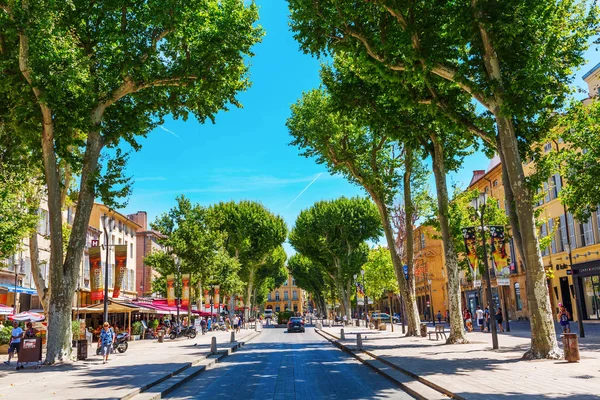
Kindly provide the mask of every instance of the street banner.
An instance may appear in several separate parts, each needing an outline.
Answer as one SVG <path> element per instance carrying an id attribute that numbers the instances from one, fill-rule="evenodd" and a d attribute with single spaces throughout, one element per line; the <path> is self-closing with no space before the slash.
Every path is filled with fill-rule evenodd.
<path id="1" fill-rule="evenodd" d="M 113 298 L 118 298 L 120 294 L 123 282 L 124 277 L 127 272 L 126 266 L 127 256 L 127 245 L 115 245 L 115 264 L 116 262 L 115 271 L 115 282 L 113 292 Z"/>
<path id="2" fill-rule="evenodd" d="M 506 249 L 505 241 L 504 226 L 490 226 L 491 242 L 491 247 L 492 259 L 494 264 L 497 271 L 501 271 L 509 266 L 509 258 Z"/>
<path id="3" fill-rule="evenodd" d="M 170 274 L 168 275 L 167 276 L 167 305 L 170 306 L 174 306 L 176 305 L 175 292 L 175 276 L 174 274 Z"/>
<path id="4" fill-rule="evenodd" d="M 219 290 L 220 292 L 220 288 L 218 285 L 213 287 L 215 292 L 214 297 L 214 305 L 215 309 L 219 310 L 220 297 Z"/>
<path id="5" fill-rule="evenodd" d="M 210 290 L 204 289 L 204 305 L 206 309 L 210 308 L 210 300 L 209 291 Z"/>
<path id="6" fill-rule="evenodd" d="M 364 301 L 365 298 L 364 293 L 362 286 L 358 283 L 356 283 L 357 289 L 357 305 L 363 305 L 365 304 Z"/>
<path id="7" fill-rule="evenodd" d="M 96 246 L 94 247 L 89 247 L 88 250 L 90 267 L 91 289 L 91 300 L 96 301 L 103 300 L 103 296 L 104 286 L 103 284 L 101 256 L 100 247 Z"/>
<path id="8" fill-rule="evenodd" d="M 182 290 L 181 305 L 185 307 L 189 306 L 190 294 L 190 274 L 182 274 Z"/>
<path id="9" fill-rule="evenodd" d="M 471 270 L 472 275 L 478 267 L 478 258 L 476 250 L 476 233 L 474 227 L 465 227 L 467 228 L 462 228 L 462 232 L 465 245 L 468 264 Z"/>

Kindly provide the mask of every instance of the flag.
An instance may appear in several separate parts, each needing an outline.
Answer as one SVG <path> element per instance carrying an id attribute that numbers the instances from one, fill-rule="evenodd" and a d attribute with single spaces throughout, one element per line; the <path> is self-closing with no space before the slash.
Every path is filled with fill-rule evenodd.
<path id="1" fill-rule="evenodd" d="M 89 257 L 90 268 L 91 286 L 91 300 L 94 301 L 102 300 L 103 298 L 104 284 L 103 286 L 102 268 L 100 248 L 99 246 L 95 246 L 88 249 Z"/>
<path id="2" fill-rule="evenodd" d="M 466 250 L 467 258 L 468 263 L 472 273 L 473 273 L 476 268 L 478 268 L 478 258 L 476 250 L 476 235 L 474 227 L 465 227 L 467 228 L 462 228 L 462 232 Z"/>
<path id="3" fill-rule="evenodd" d="M 217 309 L 219 309 L 220 298 L 219 291 L 220 289 L 218 285 L 213 287 L 215 291 L 214 298 L 214 307 Z"/>
<path id="4" fill-rule="evenodd" d="M 167 302 L 168 306 L 174 306 L 176 305 L 175 292 L 175 275 L 171 274 L 170 274 L 168 275 L 167 276 Z"/>
<path id="5" fill-rule="evenodd" d="M 116 265 L 115 270 L 115 282 L 113 292 L 113 298 L 118 298 L 121 290 L 124 277 L 127 272 L 126 266 L 127 256 L 127 245 L 115 245 L 115 261 Z"/>
<path id="6" fill-rule="evenodd" d="M 186 307 L 189 305 L 190 295 L 190 274 L 182 274 L 182 290 L 181 305 Z"/>
<path id="7" fill-rule="evenodd" d="M 508 266 L 509 262 L 509 258 L 506 250 L 505 241 L 504 226 L 490 226 L 491 242 L 491 247 L 492 259 L 497 271 L 501 271 Z"/>

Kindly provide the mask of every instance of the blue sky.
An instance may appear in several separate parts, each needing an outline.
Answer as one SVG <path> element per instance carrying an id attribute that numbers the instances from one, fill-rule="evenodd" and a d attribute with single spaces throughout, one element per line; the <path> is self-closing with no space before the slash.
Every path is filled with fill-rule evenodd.
<path id="1" fill-rule="evenodd" d="M 142 151 L 132 154 L 127 172 L 135 181 L 132 195 L 124 212 L 148 211 L 149 221 L 174 206 L 176 196 L 182 194 L 204 206 L 223 201 L 246 199 L 260 201 L 273 212 L 282 216 L 291 228 L 299 212 L 319 200 L 361 194 L 361 189 L 346 182 L 343 178 L 329 175 L 324 167 L 298 155 L 298 150 L 288 145 L 290 139 L 285 124 L 292 104 L 306 91 L 319 86 L 319 61 L 301 53 L 288 27 L 287 14 L 287 1 L 259 0 L 261 24 L 266 31 L 263 42 L 254 48 L 256 56 L 250 60 L 252 88 L 237 97 L 245 107 L 219 113 L 215 125 L 209 123 L 202 125 L 192 118 L 187 121 L 167 119 L 164 125 L 141 140 Z M 467 159 L 462 170 L 451 176 L 451 180 L 465 185 L 469 182 L 473 169 L 486 169 L 489 161 L 483 154 L 475 154 Z M 582 83 L 580 76 L 600 61 L 599 52 L 589 51 L 591 61 L 578 74 L 577 82 Z"/>

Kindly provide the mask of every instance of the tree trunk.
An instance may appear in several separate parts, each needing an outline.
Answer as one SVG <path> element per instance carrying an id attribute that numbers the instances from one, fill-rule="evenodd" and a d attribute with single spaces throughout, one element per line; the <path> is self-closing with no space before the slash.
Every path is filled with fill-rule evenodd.
<path id="1" fill-rule="evenodd" d="M 50 291 L 44 275 L 40 267 L 39 255 L 38 233 L 36 229 L 31 235 L 29 239 L 29 249 L 32 275 L 42 307 L 47 318 L 48 318 L 49 308 Z"/>
<path id="2" fill-rule="evenodd" d="M 547 358 L 554 359 L 562 357 L 558 347 L 544 268 L 536 232 L 532 193 L 527 186 L 521 158 L 518 149 L 518 145 L 512 121 L 508 118 L 498 113 L 496 117 L 498 128 L 500 147 L 510 186 L 515 197 L 515 209 L 522 239 L 526 278 L 527 296 L 531 321 L 531 348 L 523 357 L 530 359 Z"/>
<path id="3" fill-rule="evenodd" d="M 251 301 L 251 297 L 253 289 L 253 282 L 255 273 L 254 271 L 254 267 L 252 267 L 249 272 L 249 278 L 247 288 L 246 295 L 244 299 L 244 305 L 248 305 Z M 248 321 L 249 315 L 249 310 L 247 307 L 244 311 L 244 320 Z"/>
<path id="4" fill-rule="evenodd" d="M 461 309 L 461 293 L 459 273 L 458 259 L 452 236 L 450 232 L 448 207 L 449 201 L 447 188 L 446 173 L 444 162 L 445 156 L 443 147 L 436 136 L 432 135 L 433 148 L 431 152 L 433 169 L 435 178 L 437 195 L 438 209 L 438 216 L 440 224 L 445 257 L 445 263 L 448 280 L 448 293 L 450 320 L 450 332 L 447 342 L 448 344 L 457 343 L 468 343 L 465 334 L 464 326 Z"/>
<path id="5" fill-rule="evenodd" d="M 406 256 L 408 275 L 409 278 L 403 295 L 405 299 L 408 324 L 407 336 L 417 336 L 420 334 L 419 329 L 420 321 L 416 298 L 414 266 L 414 229 L 413 225 L 414 209 L 412 201 L 412 197 L 411 182 L 412 176 L 413 154 L 411 149 L 405 148 L 405 171 L 403 179 L 404 181 L 404 198 L 406 217 Z"/>

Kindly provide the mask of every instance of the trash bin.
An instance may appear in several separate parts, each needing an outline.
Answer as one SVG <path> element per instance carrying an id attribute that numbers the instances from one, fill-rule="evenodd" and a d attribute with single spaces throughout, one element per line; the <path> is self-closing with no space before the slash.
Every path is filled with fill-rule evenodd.
<path id="1" fill-rule="evenodd" d="M 573 333 L 564 333 L 562 336 L 564 351 L 565 360 L 569 362 L 578 362 L 580 359 L 577 334 Z"/>
<path id="2" fill-rule="evenodd" d="M 164 342 L 164 338 L 165 332 L 164 330 L 158 330 L 157 333 L 158 341 L 159 343 L 163 343 Z"/>
<path id="3" fill-rule="evenodd" d="M 77 343 L 77 359 L 80 360 L 86 360 L 88 356 L 88 343 L 87 339 L 83 340 L 78 340 Z"/>
<path id="4" fill-rule="evenodd" d="M 421 337 L 426 337 L 427 335 L 427 324 L 425 323 L 421 323 L 420 327 L 420 331 Z"/>
<path id="5" fill-rule="evenodd" d="M 377 331 L 379 328 L 379 319 L 375 319 L 373 321 L 374 327 Z"/>

